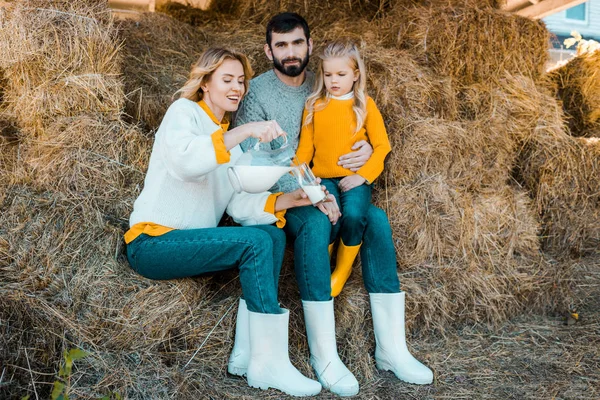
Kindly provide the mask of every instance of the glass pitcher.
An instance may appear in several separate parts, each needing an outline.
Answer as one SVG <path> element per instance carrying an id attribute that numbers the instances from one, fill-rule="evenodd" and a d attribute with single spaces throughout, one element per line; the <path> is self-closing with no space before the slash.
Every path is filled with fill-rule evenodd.
<path id="1" fill-rule="evenodd" d="M 266 191 L 270 188 L 286 173 L 290 172 L 297 164 L 294 153 L 288 143 L 286 135 L 284 137 L 284 143 L 280 148 L 274 149 L 262 149 L 259 142 L 240 157 L 234 166 L 228 168 L 228 173 L 229 179 L 233 187 L 236 192 L 260 193 Z"/>

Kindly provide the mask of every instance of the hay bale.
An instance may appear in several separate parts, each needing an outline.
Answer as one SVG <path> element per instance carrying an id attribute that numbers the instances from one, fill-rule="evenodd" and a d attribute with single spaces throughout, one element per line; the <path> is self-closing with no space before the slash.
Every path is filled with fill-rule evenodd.
<path id="1" fill-rule="evenodd" d="M 540 228 L 538 217 L 527 194 L 506 185 L 501 189 L 473 193 L 450 187 L 441 177 L 428 177 L 417 183 L 387 188 L 389 199 L 378 198 L 378 204 L 387 210 L 393 230 L 403 289 L 411 295 L 412 311 L 409 317 L 416 329 L 435 330 L 443 335 L 449 325 L 478 322 L 495 325 L 526 310 L 544 311 L 553 301 L 563 305 L 568 291 L 564 283 L 555 285 L 567 272 L 555 268 L 542 259 L 539 251 L 540 243 L 538 232 Z"/>
<path id="2" fill-rule="evenodd" d="M 27 176 L 30 183 L 40 190 L 57 190 L 69 199 L 85 202 L 106 212 L 112 213 L 120 218 L 125 218 L 130 211 L 130 204 L 124 201 L 131 198 L 138 190 L 146 169 L 149 155 L 150 141 L 133 126 L 117 121 L 108 120 L 97 114 L 88 114 L 74 117 L 62 117 L 48 123 L 43 133 L 34 133 L 25 128 L 25 136 L 21 142 L 22 174 Z"/>
<path id="3" fill-rule="evenodd" d="M 518 156 L 513 176 L 517 182 L 529 191 L 543 223 L 542 237 L 544 250 L 556 256 L 571 254 L 578 255 L 593 251 L 598 247 L 598 146 L 595 140 L 575 139 L 569 135 L 561 105 L 549 90 L 547 83 L 535 83 L 529 78 L 521 76 L 508 76 L 503 79 L 501 88 L 489 89 L 474 85 L 465 90 L 461 109 L 471 115 L 496 117 L 518 144 Z"/>
<path id="4" fill-rule="evenodd" d="M 440 264 L 446 262 L 463 263 L 464 267 L 474 265 L 489 266 L 517 256 L 534 259 L 538 257 L 539 243 L 537 235 L 539 224 L 530 200 L 525 194 L 506 185 L 500 187 L 474 193 L 450 186 L 441 176 L 429 176 L 411 184 L 388 187 L 388 199 L 378 198 L 378 204 L 388 212 L 396 244 L 397 255 L 401 270 L 408 269 L 415 265 L 432 262 Z"/>
<path id="5" fill-rule="evenodd" d="M 463 190 L 476 191 L 498 187 L 502 188 L 508 183 L 517 155 L 516 143 L 497 121 L 481 119 L 475 121 L 455 122 L 432 118 L 408 123 L 403 133 L 401 146 L 396 146 L 387 160 L 387 172 L 388 184 L 410 184 L 425 176 L 440 176 L 450 185 Z"/>
<path id="6" fill-rule="evenodd" d="M 564 65 L 550 72 L 547 76 L 552 82 L 557 97 L 561 100 L 568 123 L 569 131 L 572 136 L 600 137 L 600 49 L 592 52 L 583 53 L 574 58 Z"/>
<path id="7" fill-rule="evenodd" d="M 400 6 L 389 14 L 381 24 L 382 36 L 388 44 L 409 49 L 421 63 L 429 66 L 437 73 L 454 78 L 466 85 L 479 82 L 493 82 L 504 76 L 505 72 L 524 75 L 534 79 L 541 77 L 548 57 L 547 50 L 549 45 L 550 35 L 543 22 L 508 14 L 490 7 L 463 7 L 459 6 L 441 7 L 412 7 L 408 8 Z"/>
<path id="8" fill-rule="evenodd" d="M 44 7 L 32 7 L 19 3 L 13 7 L 0 9 L 0 66 L 3 70 L 7 84 L 4 95 L 4 101 L 17 118 L 21 126 L 39 127 L 44 121 L 57 115 L 71 116 L 84 112 L 99 112 L 112 119 L 118 119 L 124 100 L 119 65 L 120 61 L 115 26 L 106 5 L 91 4 L 81 1 L 67 3 L 58 1 L 54 3 L 43 2 Z"/>
<path id="9" fill-rule="evenodd" d="M 600 246 L 600 178 L 600 138 L 565 138 L 560 145 L 548 146 L 544 142 L 539 143 L 538 151 L 544 153 L 544 157 L 533 159 L 530 168 L 535 170 L 539 180 L 535 188 L 536 201 L 539 212 L 543 217 L 544 227 L 543 236 L 545 249 L 556 254 L 570 254 L 578 256 L 596 252 Z"/>
<path id="10" fill-rule="evenodd" d="M 127 95 L 125 111 L 135 123 L 139 123 L 147 130 L 157 129 L 164 114 L 172 101 L 172 96 L 187 80 L 191 65 L 196 61 L 201 53 L 208 45 L 208 38 L 203 29 L 196 28 L 160 13 L 144 13 L 138 21 L 125 20 L 119 28 L 119 37 L 123 40 L 122 57 L 122 70 L 124 78 L 124 89 Z"/>
<path id="11" fill-rule="evenodd" d="M 403 50 L 384 48 L 378 48 L 377 43 L 363 42 L 361 50 L 367 71 L 368 82 L 367 87 L 369 93 L 374 99 L 382 112 L 390 123 L 399 119 L 418 119 L 430 117 L 435 117 L 455 119 L 457 112 L 454 89 L 449 79 L 437 76 L 424 67 L 418 65 L 409 52 Z"/>

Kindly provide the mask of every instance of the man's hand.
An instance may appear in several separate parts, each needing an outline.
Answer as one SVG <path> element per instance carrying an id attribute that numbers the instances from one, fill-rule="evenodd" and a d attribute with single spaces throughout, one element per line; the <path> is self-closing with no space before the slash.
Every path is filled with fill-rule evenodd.
<path id="1" fill-rule="evenodd" d="M 352 152 L 345 154 L 339 157 L 338 165 L 350 170 L 354 172 L 358 171 L 369 159 L 373 152 L 373 148 L 366 140 L 362 140 L 355 143 L 352 148 Z"/>
<path id="2" fill-rule="evenodd" d="M 342 192 L 346 192 L 352 189 L 365 183 L 366 179 L 361 176 L 357 174 L 354 175 L 345 177 L 341 179 L 338 185 L 338 186 Z"/>
<path id="3" fill-rule="evenodd" d="M 327 215 L 332 225 L 335 225 L 341 216 L 341 213 L 338 206 L 334 196 L 330 194 L 328 194 L 325 200 L 317 204 L 318 209 L 322 211 L 326 215 Z"/>

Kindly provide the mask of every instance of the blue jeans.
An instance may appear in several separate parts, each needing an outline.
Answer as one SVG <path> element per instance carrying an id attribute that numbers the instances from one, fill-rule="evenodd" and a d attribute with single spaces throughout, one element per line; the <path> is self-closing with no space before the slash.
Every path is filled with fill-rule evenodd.
<path id="1" fill-rule="evenodd" d="M 331 178 L 327 179 L 322 179 L 322 183 L 332 195 L 334 195 L 342 213 L 342 216 L 336 225 L 331 227 L 336 238 L 338 235 L 346 246 L 355 246 L 361 244 L 363 236 L 367 223 L 367 215 L 368 209 L 371 204 L 371 186 L 364 184 L 356 187 L 346 192 L 342 192 L 338 186 L 341 178 Z"/>
<path id="2" fill-rule="evenodd" d="M 289 209 L 286 214 L 287 223 L 283 229 L 294 241 L 295 272 L 302 300 L 309 301 L 327 301 L 331 299 L 331 270 L 327 246 L 335 239 L 329 219 L 317 208 L 310 206 Z M 400 293 L 400 285 L 397 273 L 395 249 L 390 225 L 385 212 L 377 207 L 370 205 L 367 212 L 367 222 L 360 251 L 364 284 L 368 293 Z"/>
<path id="3" fill-rule="evenodd" d="M 281 312 L 277 299 L 278 282 L 285 249 L 285 233 L 276 227 L 268 224 L 250 227 L 224 227 L 184 230 L 174 230 L 160 236 L 155 237 L 143 234 L 127 245 L 127 257 L 132 268 L 141 275 L 150 279 L 163 280 L 197 276 L 203 274 L 238 268 L 243 294 L 249 310 L 254 312 L 277 314 Z"/>

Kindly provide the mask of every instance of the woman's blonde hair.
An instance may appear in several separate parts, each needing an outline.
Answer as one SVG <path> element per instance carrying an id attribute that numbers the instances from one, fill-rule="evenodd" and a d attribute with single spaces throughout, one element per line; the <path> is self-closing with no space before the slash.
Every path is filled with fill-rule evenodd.
<path id="1" fill-rule="evenodd" d="M 366 103 L 367 99 L 366 88 L 366 75 L 364 63 L 361 57 L 357 46 L 354 42 L 347 39 L 338 39 L 327 45 L 323 51 L 319 56 L 320 60 L 312 93 L 308 98 L 306 102 L 307 116 L 304 122 L 304 126 L 312 123 L 315 111 L 322 110 L 328 103 L 331 97 L 326 88 L 324 81 L 323 61 L 333 58 L 348 58 L 353 71 L 358 71 L 358 80 L 353 84 L 354 100 L 353 108 L 356 118 L 356 124 L 355 133 L 361 130 L 366 118 Z M 316 107 L 316 102 L 323 99 L 323 102 Z"/>
<path id="2" fill-rule="evenodd" d="M 214 72 L 222 65 L 224 61 L 229 59 L 239 61 L 242 65 L 245 77 L 244 84 L 244 96 L 248 91 L 249 81 L 254 73 L 247 57 L 241 53 L 230 49 L 211 47 L 202 53 L 197 62 L 193 64 L 187 82 L 172 96 L 175 97 L 178 93 L 180 98 L 185 98 L 196 102 L 202 100 L 204 92 L 201 87 L 208 82 Z"/>

